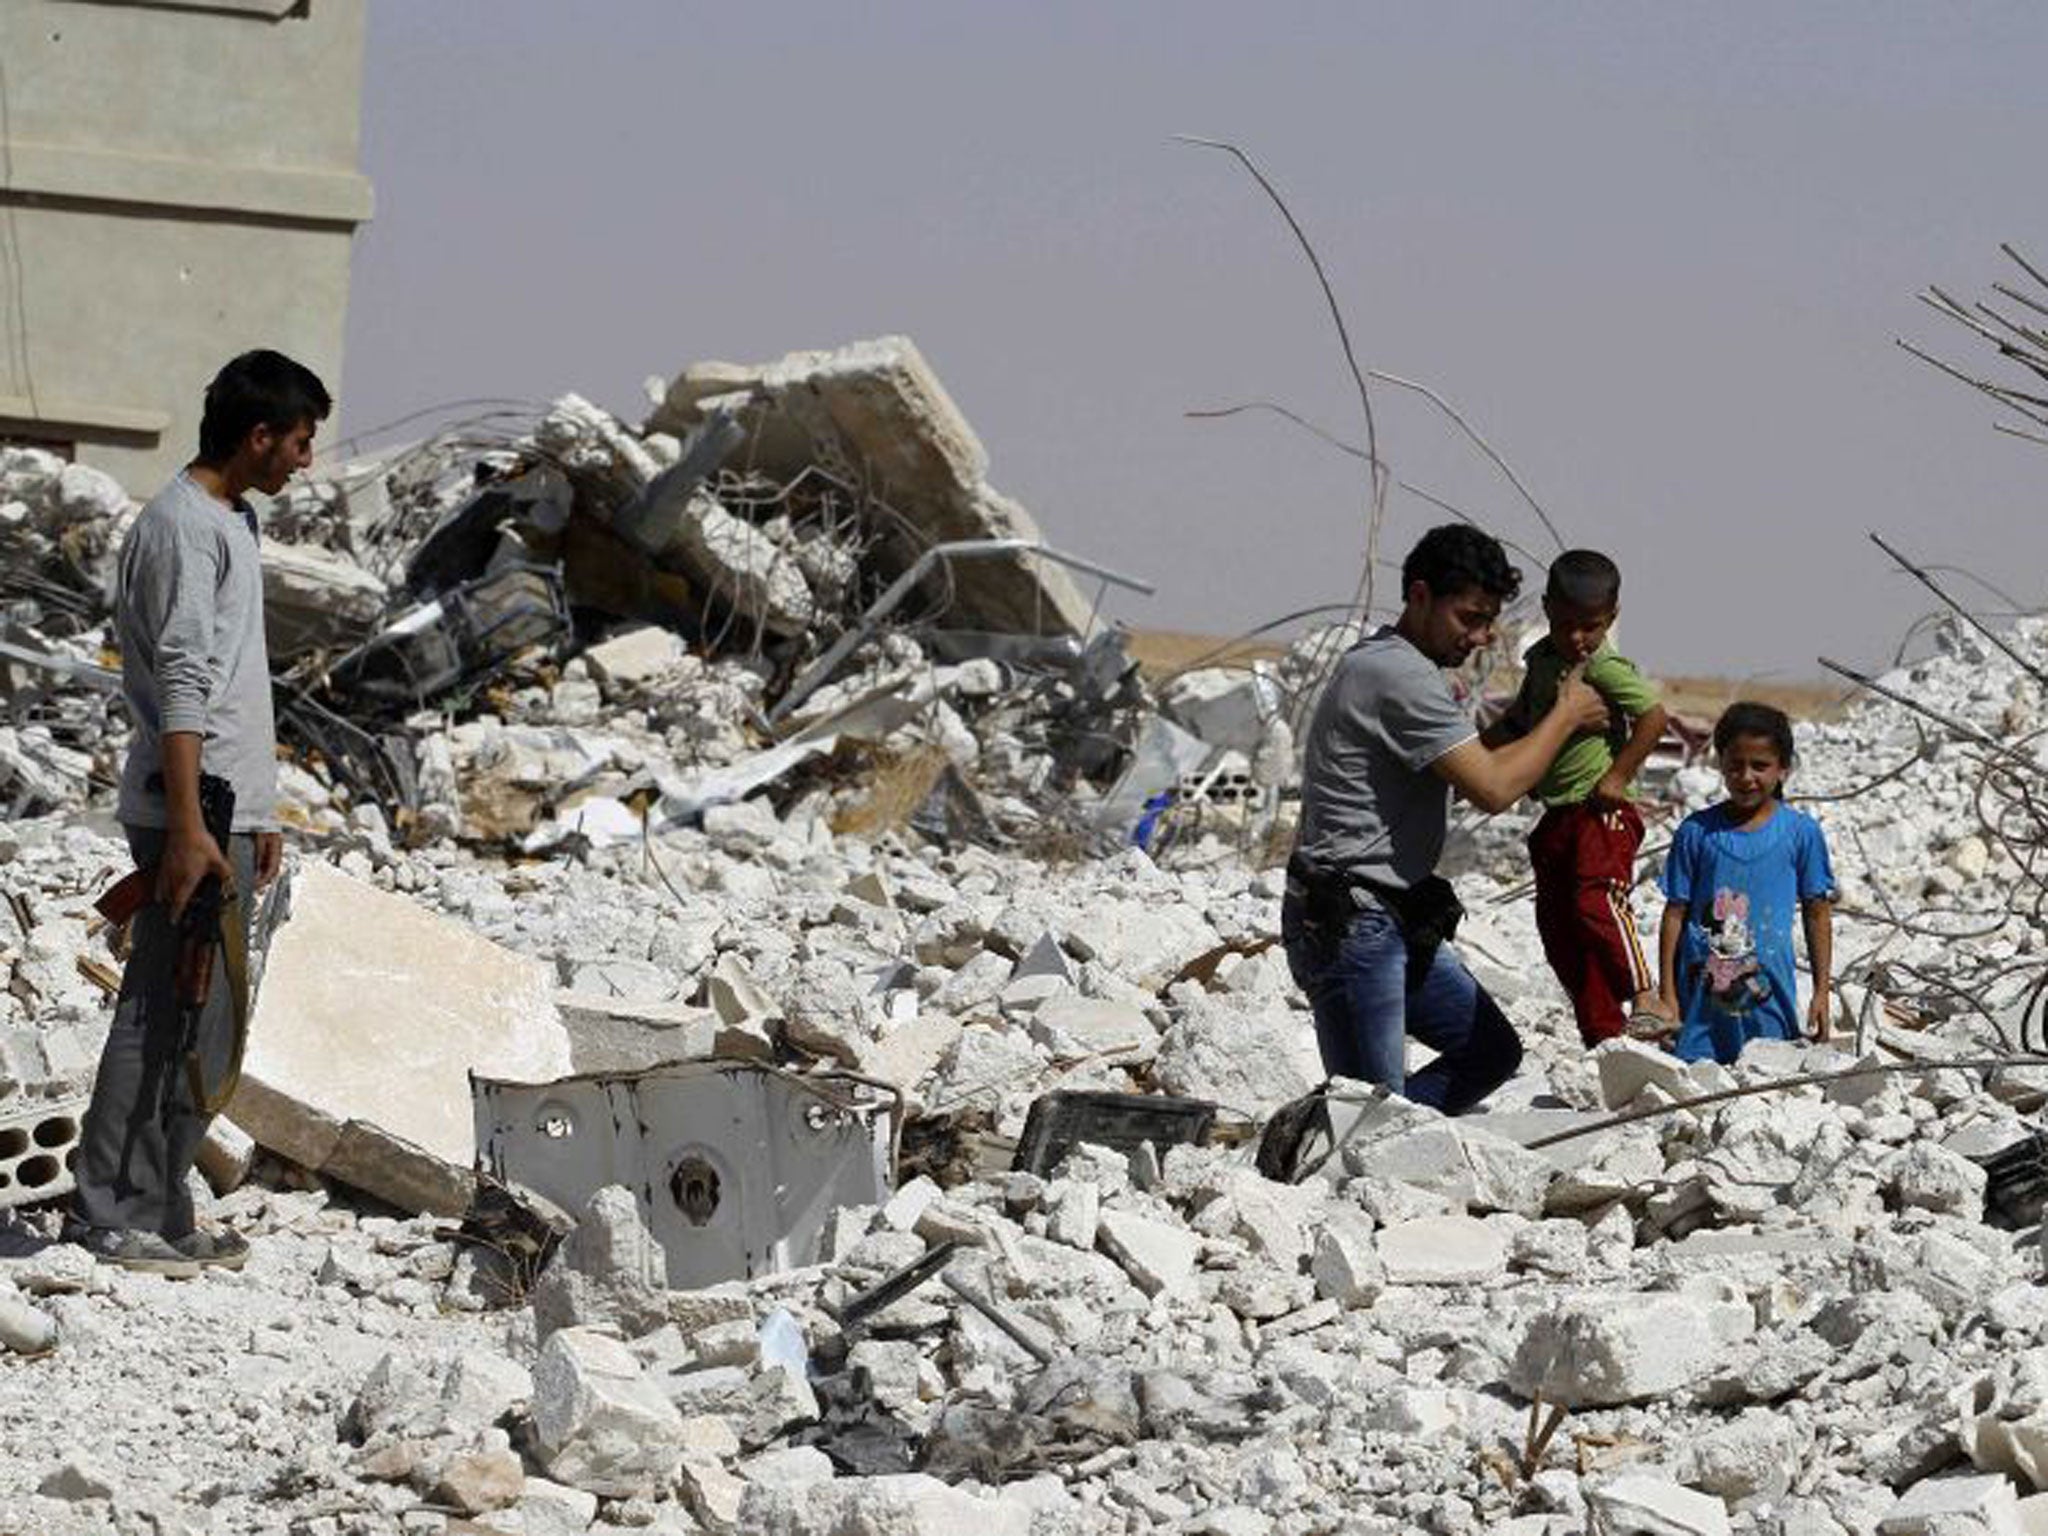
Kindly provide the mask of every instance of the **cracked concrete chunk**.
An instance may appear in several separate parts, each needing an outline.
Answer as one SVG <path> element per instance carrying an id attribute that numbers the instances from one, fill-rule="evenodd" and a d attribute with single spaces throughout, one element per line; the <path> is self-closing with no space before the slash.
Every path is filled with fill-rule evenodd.
<path id="1" fill-rule="evenodd" d="M 1149 1296 L 1181 1296 L 1191 1293 L 1195 1278 L 1195 1264 L 1200 1248 L 1200 1239 L 1177 1226 L 1121 1210 L 1100 1211 L 1097 1230 L 1098 1246 L 1124 1269 L 1131 1279 Z"/>
<path id="2" fill-rule="evenodd" d="M 557 1330 L 543 1345 L 534 1372 L 534 1422 L 538 1449 L 546 1472 L 553 1479 L 604 1497 L 631 1498 L 665 1487 L 680 1467 L 682 1416 L 645 1376 L 631 1353 L 617 1339 L 583 1328 Z"/>
<path id="3" fill-rule="evenodd" d="M 542 962 L 501 949 L 469 928 L 322 865 L 307 863 L 291 874 L 288 915 L 271 938 L 253 1018 L 243 1076 L 228 1112 L 258 1142 L 309 1168 L 326 1170 L 405 1209 L 460 1215 L 476 1153 L 468 1074 L 473 1067 L 516 1079 L 546 1082 L 571 1070 L 570 1043 L 553 1005 L 553 976 Z"/>
<path id="4" fill-rule="evenodd" d="M 1708 1302 L 1665 1292 L 1621 1296 L 1590 1292 L 1563 1301 L 1530 1320 L 1515 1354 L 1509 1380 L 1518 1393 L 1571 1407 L 1608 1406 L 1654 1399 L 1675 1391 L 1708 1374 L 1718 1362 L 1722 1346 Z"/>
<path id="5" fill-rule="evenodd" d="M 1593 1536 L 1730 1536 L 1732 1528 L 1723 1500 L 1647 1474 L 1627 1474 L 1587 1490 L 1586 1497 L 1590 1516 L 1589 1529 Z"/>
<path id="6" fill-rule="evenodd" d="M 2008 1479 L 1995 1475 L 1929 1477 L 1907 1489 L 1877 1523 L 1878 1536 L 2023 1536 L 2016 1493 Z"/>
<path id="7" fill-rule="evenodd" d="M 1507 1257 L 1504 1241 L 1492 1228 L 1477 1219 L 1460 1215 L 1442 1215 L 1397 1222 L 1378 1233 L 1376 1247 L 1390 1284 L 1454 1284 L 1481 1283 L 1505 1274 Z"/>

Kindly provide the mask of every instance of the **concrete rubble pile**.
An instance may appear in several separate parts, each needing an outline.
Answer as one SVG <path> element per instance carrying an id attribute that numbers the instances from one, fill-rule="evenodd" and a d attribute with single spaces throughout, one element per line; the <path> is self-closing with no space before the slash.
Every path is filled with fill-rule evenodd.
<path id="1" fill-rule="evenodd" d="M 207 1162 L 204 1214 L 252 1236 L 249 1268 L 183 1283 L 107 1270 L 54 1238 L 61 1181 L 27 1184 L 90 1082 L 116 971 L 88 904 L 127 861 L 79 796 L 0 830 L 0 1150 L 0 1358 L 0 1531 L 316 1535 L 452 1532 L 1141 1533 L 1997 1533 L 2048 1529 L 2048 1296 L 2039 1234 L 2045 1069 L 2013 1064 L 2048 944 L 2031 877 L 2036 681 L 1965 628 L 1886 683 L 1952 724 L 1877 699 L 1801 734 L 1797 792 L 1826 825 L 1842 880 L 1840 1028 L 1830 1045 L 1758 1044 L 1735 1067 L 1689 1066 L 1635 1041 L 1584 1052 L 1539 956 L 1512 817 L 1463 829 L 1464 953 L 1525 1032 L 1524 1069 L 1480 1114 L 1453 1121 L 1338 1082 L 1324 1152 L 1296 1166 L 1267 1124 L 1320 1083 L 1311 1025 L 1276 945 L 1281 877 L 1227 814 L 1183 818 L 1182 836 L 1083 860 L 851 805 L 880 791 L 880 771 L 732 781 L 710 796 L 701 775 L 815 741 L 766 729 L 797 675 L 836 569 L 822 513 L 761 514 L 803 476 L 823 418 L 855 437 L 903 395 L 817 381 L 875 372 L 853 352 L 683 374 L 642 436 L 564 405 L 522 446 L 390 470 L 388 504 L 470 506 L 479 462 L 564 477 L 576 528 L 598 484 L 616 489 L 608 537 L 678 555 L 633 568 L 650 603 L 750 548 L 709 506 L 771 539 L 776 557 L 724 575 L 744 646 L 660 623 L 597 639 L 554 670 L 500 670 L 467 702 L 378 704 L 374 667 L 296 674 L 338 750 L 416 751 L 412 807 L 295 769 L 306 836 L 272 911 L 245 1093 Z M 880 633 L 793 711 L 838 737 L 897 673 L 933 679 L 919 726 L 995 821 L 1046 757 L 1007 659 L 943 660 L 926 630 Z M 1319 664 L 1308 646 L 1261 672 L 1177 678 L 1134 715 L 1126 756 L 1158 769 L 1141 787 L 1091 780 L 1144 815 L 1182 773 L 1278 789 L 1291 699 Z M 284 511 L 305 591 L 372 579 L 399 593 L 426 550 L 356 504 L 319 493 Z M 1020 525 L 966 452 L 865 453 L 931 539 Z M 1047 1106 L 1094 1092 L 1200 1111 L 1206 1136 L 1046 1142 Z M 678 494 L 686 522 L 618 518 L 719 419 L 749 422 L 755 445 Z M 742 1176 L 759 1156 L 807 1177 L 822 1146 L 838 1161 L 765 1249 L 732 1234 L 765 1216 Z M 488 1177 L 512 1118 L 583 1191 L 544 1198 Z M 538 512 L 445 535 L 522 551 L 485 572 L 554 572 Z M 24 647 L 94 665 L 103 637 L 47 604 Z M 990 632 L 1017 636 L 1017 569 L 956 588 Z M 1891 1063 L 1931 1063 L 1684 1108 L 1680 1101 L 1743 1085 Z M 1712 776 L 1682 770 L 1667 815 L 1714 796 Z M 2024 620 L 2008 638 L 2034 664 L 2048 663 L 2048 627 Z M 708 1084 L 730 1115 L 663 1118 Z M 730 1239 L 745 1258 L 706 1282 L 702 1248 Z M 635 1165 L 610 1155 L 673 1131 L 675 1145 Z M 340 630 L 297 655 L 348 654 L 365 632 Z M 860 549 L 889 579 L 916 559 Z M 389 595 L 362 622 L 389 635 Z"/>
<path id="2" fill-rule="evenodd" d="M 830 784 L 840 821 L 877 828 L 920 816 L 956 837 L 1125 840 L 1155 798 L 1202 772 L 1221 802 L 1243 801 L 1250 760 L 1280 709 L 1269 679 L 1218 668 L 1179 678 L 1172 699 L 1153 700 L 1099 605 L 1109 588 L 1150 588 L 1046 545 L 1028 511 L 990 486 L 983 445 L 910 340 L 888 337 L 758 365 L 696 364 L 680 373 L 637 429 L 572 394 L 533 416 L 465 422 L 418 443 L 329 465 L 264 511 L 266 603 L 291 820 L 316 839 L 367 833 L 417 847 L 452 837 L 499 851 L 630 840 L 766 786 L 780 798 Z M 124 730 L 106 711 L 109 558 L 136 507 L 107 477 L 33 450 L 0 450 L 1 682 L 11 709 L 0 747 L 0 789 L 18 815 L 105 803 Z M 1269 817 L 1292 756 L 1283 751 L 1261 802 Z M 1170 732 L 1173 753 L 1146 750 Z"/>

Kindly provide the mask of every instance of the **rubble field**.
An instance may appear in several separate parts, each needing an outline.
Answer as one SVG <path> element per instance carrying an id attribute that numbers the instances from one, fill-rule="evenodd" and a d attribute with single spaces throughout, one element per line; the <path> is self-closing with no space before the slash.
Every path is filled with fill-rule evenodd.
<path id="1" fill-rule="evenodd" d="M 194 1176 L 204 1217 L 250 1236 L 248 1267 L 183 1282 L 111 1270 L 56 1240 L 68 1144 L 108 1020 L 119 963 L 90 903 L 127 864 L 106 808 L 125 733 L 107 669 L 105 565 L 135 505 L 101 475 L 0 449 L 0 882 L 12 919 L 0 920 L 0 1536 L 775 1531 L 803 1536 L 1564 1532 L 1902 1536 L 2048 1531 L 2048 1303 L 2041 1235 L 2048 1171 L 2041 715 L 2048 623 L 2026 618 L 1995 637 L 1957 618 L 1839 718 L 1801 727 L 1792 791 L 1827 829 L 1839 878 L 1835 1036 L 1693 1067 L 1636 1040 L 1584 1051 L 1536 942 L 1518 814 L 1456 827 L 1461 951 L 1524 1034 L 1522 1070 L 1480 1112 L 1453 1120 L 1321 1075 L 1310 1020 L 1276 945 L 1297 723 L 1348 630 L 1147 682 L 1083 595 L 1097 568 L 1045 546 L 1027 512 L 989 488 L 980 446 L 913 347 L 896 340 L 682 373 L 638 429 L 574 400 L 327 468 L 265 521 L 292 867 L 262 915 L 263 968 L 244 1084 Z M 1679 817 L 1717 797 L 1716 774 L 1677 749 L 1651 778 L 1646 869 Z"/>

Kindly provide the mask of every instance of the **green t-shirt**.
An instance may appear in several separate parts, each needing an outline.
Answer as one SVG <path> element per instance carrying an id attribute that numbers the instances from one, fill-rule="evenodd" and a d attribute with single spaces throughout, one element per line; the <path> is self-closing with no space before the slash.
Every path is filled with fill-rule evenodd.
<path id="1" fill-rule="evenodd" d="M 1583 678 L 1614 707 L 1606 730 L 1581 732 L 1571 737 L 1531 793 L 1549 806 L 1583 803 L 1627 740 L 1634 720 L 1660 701 L 1656 686 L 1606 642 L 1587 663 Z M 1570 667 L 1547 634 L 1526 652 L 1524 680 L 1506 719 L 1523 735 L 1554 706 L 1561 680 Z"/>

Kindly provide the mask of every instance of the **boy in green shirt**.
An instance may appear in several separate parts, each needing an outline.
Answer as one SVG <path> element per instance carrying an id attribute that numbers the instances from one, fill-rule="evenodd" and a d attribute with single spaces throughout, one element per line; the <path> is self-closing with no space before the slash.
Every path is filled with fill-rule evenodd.
<path id="1" fill-rule="evenodd" d="M 1543 603 L 1550 631 L 1527 652 L 1522 686 L 1509 710 L 1483 737 L 1489 746 L 1522 735 L 1549 710 L 1564 676 L 1576 671 L 1610 704 L 1608 727 L 1572 737 L 1532 792 L 1548 808 L 1528 839 L 1536 887 L 1536 921 L 1547 959 L 1574 1006 L 1581 1037 L 1589 1046 L 1626 1032 L 1630 1004 L 1655 1002 L 1655 983 L 1639 940 L 1629 899 L 1644 824 L 1631 799 L 1631 782 L 1665 730 L 1665 713 L 1654 685 L 1607 641 L 1618 613 L 1620 574 L 1613 560 L 1593 550 L 1571 550 L 1550 565 Z"/>

